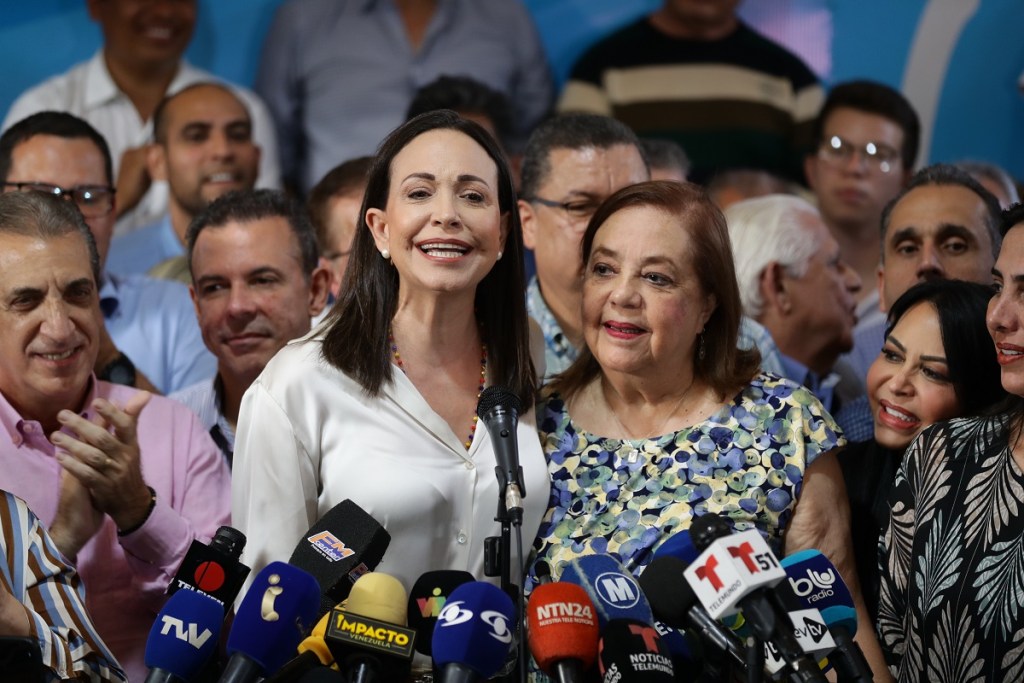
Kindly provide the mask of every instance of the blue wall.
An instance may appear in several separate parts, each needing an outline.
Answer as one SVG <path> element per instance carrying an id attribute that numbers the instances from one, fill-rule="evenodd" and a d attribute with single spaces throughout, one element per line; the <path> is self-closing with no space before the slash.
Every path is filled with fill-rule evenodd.
<path id="1" fill-rule="evenodd" d="M 875 79 L 909 91 L 918 82 L 905 83 L 907 64 L 920 22 L 931 1 L 932 9 L 955 2 L 974 7 L 968 20 L 947 46 L 950 59 L 937 96 L 929 160 L 949 160 L 971 157 L 996 161 L 1024 179 L 1024 99 L 1016 83 L 1024 69 L 1024 42 L 1018 38 L 1024 22 L 1024 1 L 1009 0 L 811 0 L 832 10 L 833 21 L 831 83 L 860 76 Z M 0 31 L 0 57 L 5 76 L 0 85 L 0 111 L 5 111 L 21 90 L 90 56 L 100 43 L 100 34 L 87 16 L 84 0 L 38 0 L 6 6 Z M 248 85 L 253 79 L 262 41 L 275 9 L 283 0 L 200 0 L 199 25 L 187 55 L 192 62 L 232 80 Z M 533 12 L 559 81 L 563 81 L 575 57 L 595 38 L 661 5 L 658 0 L 525 0 Z"/>

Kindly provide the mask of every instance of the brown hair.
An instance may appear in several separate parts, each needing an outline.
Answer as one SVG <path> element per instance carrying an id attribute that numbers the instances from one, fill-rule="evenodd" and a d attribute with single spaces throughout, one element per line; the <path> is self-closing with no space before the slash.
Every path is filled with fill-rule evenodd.
<path id="1" fill-rule="evenodd" d="M 510 388 L 526 406 L 534 403 L 537 380 L 529 349 L 529 331 L 525 299 L 522 231 L 511 174 L 501 148 L 484 129 L 450 110 L 436 110 L 419 115 L 392 132 L 380 145 L 369 174 L 351 255 L 340 297 L 331 313 L 322 349 L 323 359 L 357 380 L 368 395 L 377 396 L 382 385 L 392 377 L 391 352 L 387 342 L 390 326 L 396 310 L 399 281 L 397 272 L 378 252 L 365 217 L 370 208 L 386 209 L 391 180 L 391 165 L 398 153 L 419 136 L 433 130 L 454 130 L 467 135 L 484 149 L 497 166 L 499 211 L 508 217 L 508 231 L 503 256 L 477 286 L 475 301 L 482 336 L 488 350 L 488 361 L 495 383 Z"/>
<path id="2" fill-rule="evenodd" d="M 694 375 L 705 381 L 723 398 L 750 380 L 759 366 L 760 357 L 756 349 L 744 350 L 736 348 L 742 309 L 725 218 L 703 189 L 694 184 L 669 181 L 648 181 L 621 189 L 606 200 L 592 217 L 582 240 L 581 253 L 581 267 L 586 267 L 597 232 L 612 215 L 628 208 L 649 207 L 659 209 L 677 218 L 688 240 L 691 254 L 691 264 L 703 292 L 715 294 L 717 305 L 706 323 L 704 333 L 705 358 L 694 357 Z M 556 392 L 567 398 L 581 390 L 601 373 L 601 368 L 589 349 L 584 347 L 576 361 L 546 387 L 546 391 Z"/>

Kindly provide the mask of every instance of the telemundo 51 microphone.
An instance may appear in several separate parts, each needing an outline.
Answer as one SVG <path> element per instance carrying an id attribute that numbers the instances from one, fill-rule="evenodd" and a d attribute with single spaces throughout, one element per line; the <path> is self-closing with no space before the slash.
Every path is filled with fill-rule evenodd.
<path id="1" fill-rule="evenodd" d="M 828 657 L 836 672 L 840 683 L 866 683 L 873 680 L 873 674 L 860 648 L 853 640 L 857 627 L 857 617 L 852 596 L 836 568 L 819 550 L 804 550 L 784 558 L 781 563 L 785 570 L 794 593 L 804 605 L 818 609 L 836 643 L 836 648 Z"/>
<path id="2" fill-rule="evenodd" d="M 172 595 L 158 614 L 147 639 L 144 662 L 150 670 L 145 683 L 186 683 L 194 679 L 209 660 L 218 643 L 219 635 L 224 619 L 223 606 L 215 599 L 199 592 L 184 590 Z"/>
<path id="3" fill-rule="evenodd" d="M 480 420 L 484 422 L 494 446 L 495 455 L 497 462 L 496 473 L 504 498 L 505 506 L 514 523 L 521 524 L 523 508 L 522 498 L 526 496 L 522 471 L 519 461 L 517 433 L 518 416 L 522 409 L 522 404 L 518 396 L 508 388 L 500 386 L 490 386 L 483 391 L 478 402 L 477 413 Z"/>
<path id="4" fill-rule="evenodd" d="M 225 614 L 236 598 L 250 572 L 250 568 L 238 561 L 247 539 L 241 532 L 229 526 L 221 526 L 208 545 L 194 539 L 174 578 L 168 586 L 168 594 L 173 595 L 179 590 L 184 588 L 202 593 L 222 604 L 222 610 Z"/>
<path id="5" fill-rule="evenodd" d="M 292 656 L 303 637 L 314 623 L 320 599 L 320 587 L 315 578 L 306 572 L 283 562 L 276 561 L 270 563 L 257 574 L 238 607 L 227 642 L 228 662 L 218 682 L 223 683 L 249 683 L 274 673 Z"/>
<path id="6" fill-rule="evenodd" d="M 760 640 L 772 643 L 797 680 L 821 682 L 826 681 L 816 662 L 806 655 L 795 637 L 789 615 L 781 610 L 769 591 L 786 578 L 786 574 L 765 541 L 755 529 L 734 534 L 727 521 L 714 514 L 706 514 L 693 519 L 690 529 L 694 543 L 703 553 L 685 570 L 684 576 L 709 614 L 715 618 L 732 614 L 738 609 L 742 611 L 747 622 Z"/>
<path id="7" fill-rule="evenodd" d="M 638 579 L 656 617 L 668 626 L 679 629 L 688 629 L 696 634 L 704 645 L 705 659 L 719 665 L 725 665 L 723 658 L 728 657 L 730 664 L 744 668 L 746 661 L 745 647 L 736 637 L 705 611 L 698 601 L 693 589 L 683 578 L 688 564 L 682 560 L 669 554 L 656 555 Z"/>

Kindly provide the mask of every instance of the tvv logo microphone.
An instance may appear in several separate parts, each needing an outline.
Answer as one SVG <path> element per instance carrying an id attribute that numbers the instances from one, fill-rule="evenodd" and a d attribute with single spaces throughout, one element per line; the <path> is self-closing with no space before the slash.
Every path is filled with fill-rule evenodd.
<path id="1" fill-rule="evenodd" d="M 804 577 L 789 577 L 790 583 L 797 596 L 806 599 L 808 603 L 813 603 L 818 600 L 834 596 L 834 589 L 837 579 L 834 569 L 830 568 L 823 572 L 819 572 L 808 568 Z"/>
<path id="2" fill-rule="evenodd" d="M 512 636 L 506 616 L 499 611 L 485 610 L 480 613 L 479 618 L 489 629 L 488 634 L 499 642 L 507 644 L 511 642 Z M 474 614 L 471 610 L 463 608 L 464 601 L 458 600 L 447 603 L 438 616 L 437 627 L 450 627 L 465 623 L 473 619 Z"/>
<path id="3" fill-rule="evenodd" d="M 173 627 L 174 631 L 173 637 L 179 640 L 187 643 L 197 649 L 201 649 L 208 639 L 212 636 L 212 632 L 207 628 L 201 633 L 198 632 L 198 625 L 194 623 L 185 624 L 182 620 L 168 615 L 162 615 L 162 624 L 160 635 L 168 635 Z"/>

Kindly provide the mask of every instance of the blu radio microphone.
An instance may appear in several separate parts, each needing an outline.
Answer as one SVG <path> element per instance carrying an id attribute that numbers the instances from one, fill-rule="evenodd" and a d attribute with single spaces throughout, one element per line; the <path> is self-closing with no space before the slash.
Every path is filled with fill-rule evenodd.
<path id="1" fill-rule="evenodd" d="M 250 568 L 240 562 L 239 558 L 246 541 L 244 534 L 230 526 L 221 526 L 208 545 L 194 539 L 175 576 L 168 587 L 168 594 L 172 595 L 181 589 L 187 589 L 204 594 L 222 604 L 222 616 L 227 612 L 237 596 L 250 572 Z"/>
<path id="2" fill-rule="evenodd" d="M 804 550 L 782 559 L 782 563 L 794 593 L 806 606 L 817 608 L 835 641 L 836 647 L 829 657 L 841 683 L 859 683 L 873 680 L 873 675 L 864 655 L 853 639 L 857 629 L 857 617 L 852 596 L 837 569 L 823 554 L 816 550 Z"/>
<path id="3" fill-rule="evenodd" d="M 198 592 L 185 590 L 172 595 L 158 614 L 147 639 L 144 662 L 150 670 L 145 683 L 186 683 L 194 679 L 209 660 L 217 646 L 220 632 L 224 618 L 223 606 L 213 598 Z"/>
<path id="4" fill-rule="evenodd" d="M 247 683 L 272 674 L 286 662 L 315 621 L 320 598 L 320 587 L 316 580 L 307 572 L 282 562 L 271 562 L 257 574 L 238 607 L 227 642 L 228 661 L 219 683 Z"/>
<path id="5" fill-rule="evenodd" d="M 432 652 L 432 636 L 438 618 L 447 601 L 448 597 L 458 586 L 474 581 L 474 577 L 468 572 L 456 570 L 438 570 L 426 572 L 418 578 L 409 594 L 407 625 L 416 631 L 415 648 L 421 654 L 430 656 Z"/>
<path id="6" fill-rule="evenodd" d="M 453 591 L 439 617 L 434 631 L 432 647 L 434 663 L 439 670 L 439 683 L 472 683 L 485 680 L 496 675 L 506 663 L 512 644 L 515 628 L 516 610 L 510 597 L 503 591 L 490 583 L 476 581 L 459 586 Z"/>
<path id="7" fill-rule="evenodd" d="M 318 612 L 318 616 L 330 611 L 334 606 L 347 598 L 353 584 L 359 577 L 375 568 L 380 562 L 390 542 L 390 535 L 382 526 L 360 507 L 350 500 L 344 500 L 331 509 L 306 532 L 296 546 L 288 563 L 304 570 L 315 577 L 321 587 L 322 597 Z"/>
<path id="8" fill-rule="evenodd" d="M 596 659 L 600 634 L 594 605 L 582 587 L 570 582 L 540 584 L 531 594 L 527 607 L 527 632 L 529 649 L 540 669 L 559 683 L 578 683 L 584 680 L 584 672 L 593 666 Z"/>

